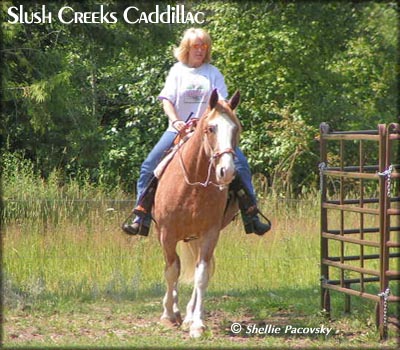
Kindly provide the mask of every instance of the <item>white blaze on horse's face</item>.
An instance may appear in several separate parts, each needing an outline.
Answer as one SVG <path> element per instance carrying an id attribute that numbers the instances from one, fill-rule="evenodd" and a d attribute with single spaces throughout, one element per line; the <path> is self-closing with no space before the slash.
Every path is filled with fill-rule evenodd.
<path id="1" fill-rule="evenodd" d="M 215 160 L 216 179 L 218 184 L 223 185 L 227 185 L 233 180 L 235 175 L 234 154 L 237 126 L 235 124 L 228 115 L 221 113 L 220 115 L 212 120 L 209 125 L 210 130 L 214 133 L 216 138 L 214 147 L 214 155 L 217 156 Z"/>

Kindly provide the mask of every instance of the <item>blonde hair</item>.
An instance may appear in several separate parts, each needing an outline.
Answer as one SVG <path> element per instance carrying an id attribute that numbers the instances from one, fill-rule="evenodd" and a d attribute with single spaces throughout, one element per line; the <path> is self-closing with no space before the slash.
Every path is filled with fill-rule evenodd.
<path id="1" fill-rule="evenodd" d="M 211 38 L 207 31 L 201 28 L 188 28 L 184 33 L 179 46 L 174 49 L 174 57 L 179 61 L 185 64 L 188 64 L 188 59 L 190 47 L 192 43 L 196 38 L 200 38 L 204 43 L 208 45 L 207 51 L 205 56 L 204 63 L 209 63 L 211 60 L 211 45 L 212 43 Z"/>

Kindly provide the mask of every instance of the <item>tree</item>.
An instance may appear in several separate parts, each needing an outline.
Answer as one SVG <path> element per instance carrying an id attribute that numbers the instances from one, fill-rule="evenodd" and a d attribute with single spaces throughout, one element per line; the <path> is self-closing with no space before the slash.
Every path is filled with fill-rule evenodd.
<path id="1" fill-rule="evenodd" d="M 257 2 L 214 2 L 209 6 L 213 12 L 209 23 L 215 42 L 216 59 L 225 76 L 230 89 L 240 89 L 243 97 L 239 110 L 244 127 L 242 145 L 254 170 L 266 175 L 277 193 L 298 193 L 313 184 L 317 185 L 317 169 L 318 151 L 315 144 L 319 124 L 324 121 L 329 122 L 335 129 L 374 129 L 379 122 L 393 122 L 396 111 L 397 88 L 396 79 L 396 36 L 393 30 L 396 26 L 396 5 L 391 3 L 313 2 L 293 2 L 285 3 L 273 1 L 261 4 Z"/>
<path id="2" fill-rule="evenodd" d="M 201 3 L 185 1 L 185 10 L 205 12 L 207 21 L 204 25 L 212 35 L 214 64 L 223 72 L 231 95 L 238 88 L 243 98 L 238 110 L 244 129 L 240 145 L 248 157 L 253 172 L 265 176 L 275 192 L 280 195 L 295 195 L 314 188 L 318 183 L 318 151 L 315 140 L 320 122 L 328 122 L 334 129 L 374 129 L 378 123 L 395 121 L 398 96 L 396 79 L 397 51 L 397 4 L 389 2 L 266 2 L 206 1 Z M 3 149 L 13 152 L 23 151 L 26 157 L 32 160 L 45 177 L 55 168 L 59 168 L 66 178 L 86 172 L 92 181 L 108 186 L 122 183 L 129 192 L 134 188 L 141 162 L 166 127 L 166 119 L 156 98 L 174 61 L 171 48 L 178 43 L 183 30 L 192 24 L 150 24 L 130 25 L 121 20 L 115 23 L 66 25 L 56 21 L 43 25 L 6 23 L 6 9 L 10 6 L 23 4 L 28 11 L 41 7 L 35 2 L 10 1 L 2 3 L 2 102 L 2 121 Z M 107 10 L 121 13 L 132 3 L 109 0 L 101 3 Z M 94 0 L 72 4 L 75 11 L 96 11 L 100 5 Z M 154 11 L 154 2 L 134 2 L 144 12 Z M 46 8 L 56 14 L 61 5 L 57 2 L 46 3 Z"/>

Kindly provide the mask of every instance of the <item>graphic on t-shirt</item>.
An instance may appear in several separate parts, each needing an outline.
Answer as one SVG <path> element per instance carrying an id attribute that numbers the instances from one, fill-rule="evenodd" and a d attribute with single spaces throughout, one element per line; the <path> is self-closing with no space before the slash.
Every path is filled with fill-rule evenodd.
<path id="1" fill-rule="evenodd" d="M 206 98 L 208 94 L 209 91 L 208 86 L 208 82 L 205 78 L 201 79 L 203 77 L 196 77 L 198 78 L 193 81 L 189 82 L 188 83 L 184 89 L 184 102 L 187 103 L 205 103 L 207 99 Z"/>

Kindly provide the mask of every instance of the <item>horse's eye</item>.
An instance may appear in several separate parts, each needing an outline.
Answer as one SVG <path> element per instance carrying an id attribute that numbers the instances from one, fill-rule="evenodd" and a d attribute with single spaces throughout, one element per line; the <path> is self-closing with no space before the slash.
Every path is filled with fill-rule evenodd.
<path id="1" fill-rule="evenodd" d="M 216 128 L 217 127 L 213 125 L 209 125 L 207 129 L 207 131 L 211 133 L 215 133 Z"/>

